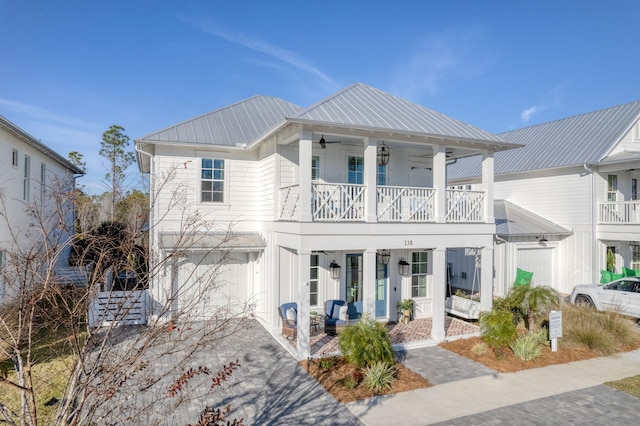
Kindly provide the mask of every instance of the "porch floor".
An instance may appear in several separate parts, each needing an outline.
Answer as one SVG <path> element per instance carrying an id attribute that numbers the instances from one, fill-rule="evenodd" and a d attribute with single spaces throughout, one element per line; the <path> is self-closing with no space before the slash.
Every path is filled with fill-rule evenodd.
<path id="1" fill-rule="evenodd" d="M 431 337 L 432 322 L 432 318 L 415 319 L 406 324 L 392 322 L 385 324 L 388 331 L 393 345 L 403 345 L 421 342 L 426 343 L 430 341 L 434 342 Z M 332 354 L 339 354 L 338 339 L 338 335 L 329 335 L 320 330 L 311 334 L 310 341 L 311 357 Z M 477 335 L 479 332 L 479 328 L 476 324 L 467 322 L 453 317 L 445 316 L 445 339 L 450 339 L 467 335 Z M 288 342 L 295 348 L 297 343 L 294 339 Z"/>

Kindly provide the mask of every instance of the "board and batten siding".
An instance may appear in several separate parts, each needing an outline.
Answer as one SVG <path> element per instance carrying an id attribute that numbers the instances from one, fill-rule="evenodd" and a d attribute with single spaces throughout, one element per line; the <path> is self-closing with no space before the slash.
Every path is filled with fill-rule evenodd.
<path id="1" fill-rule="evenodd" d="M 494 188 L 495 199 L 504 199 L 547 219 L 570 229 L 575 225 L 591 224 L 592 218 L 591 187 L 591 174 L 581 174 L 576 172 L 550 176 L 530 176 L 506 181 L 496 180 Z"/>

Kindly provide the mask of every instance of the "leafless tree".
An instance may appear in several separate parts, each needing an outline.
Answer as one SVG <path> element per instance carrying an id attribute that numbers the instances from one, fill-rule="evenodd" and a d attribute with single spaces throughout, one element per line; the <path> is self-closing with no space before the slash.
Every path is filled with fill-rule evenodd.
<path id="1" fill-rule="evenodd" d="M 150 211 L 156 212 L 155 226 L 172 217 L 171 245 L 154 240 L 150 248 L 143 250 L 139 203 L 130 210 L 133 215 L 116 236 L 87 231 L 72 235 L 73 224 L 72 215 L 75 192 L 63 182 L 53 182 L 48 189 L 49 205 L 25 204 L 24 211 L 35 225 L 25 230 L 9 226 L 12 243 L 1 272 L 7 288 L 7 299 L 0 309 L 0 362 L 4 357 L 12 366 L 0 374 L 0 419 L 9 424 L 161 424 L 180 407 L 213 392 L 239 365 L 234 358 L 224 365 L 193 365 L 197 354 L 222 348 L 225 338 L 243 328 L 253 316 L 253 304 L 248 300 L 234 300 L 226 296 L 220 276 L 229 253 L 222 250 L 233 236 L 231 228 L 218 229 L 217 224 L 190 204 L 187 190 L 176 181 L 174 168 L 156 179 L 149 191 Z M 66 360 L 69 364 L 63 389 L 44 402 L 36 376 L 37 368 L 54 360 Z M 216 253 L 216 262 L 195 261 L 190 249 L 204 246 L 202 240 L 212 233 L 223 236 L 218 240 L 220 250 L 207 246 L 209 253 Z M 60 261 L 80 240 L 82 249 L 76 251 L 76 268 L 61 267 Z M 202 419 L 223 418 L 222 412 L 203 406 Z M 3 199 L 0 195 L 0 216 L 8 224 L 12 224 Z M 41 415 L 45 403 L 58 408 L 48 418 Z M 1 400 L 11 393 L 18 395 L 19 404 Z M 52 342 L 52 336 L 59 337 L 58 344 L 42 350 L 43 342 Z M 164 196 L 162 209 L 154 209 L 161 189 Z M 184 272 L 180 266 L 188 256 L 193 266 Z M 82 283 L 78 283 L 77 276 L 83 276 Z M 51 377 L 59 373 L 50 370 Z"/>

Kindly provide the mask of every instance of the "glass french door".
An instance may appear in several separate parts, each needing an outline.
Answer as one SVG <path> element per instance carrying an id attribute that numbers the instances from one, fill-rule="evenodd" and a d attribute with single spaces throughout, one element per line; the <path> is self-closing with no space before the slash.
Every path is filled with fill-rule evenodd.
<path id="1" fill-rule="evenodd" d="M 347 302 L 349 314 L 350 318 L 355 318 L 362 315 L 363 310 L 362 294 L 363 280 L 363 271 L 362 267 L 363 263 L 363 258 L 362 254 L 346 254 L 346 295 L 345 299 Z"/>
<path id="2" fill-rule="evenodd" d="M 378 263 L 376 266 L 376 286 L 375 290 L 376 294 L 375 309 L 375 314 L 376 318 L 385 317 L 387 316 L 387 297 L 386 299 L 387 291 L 387 265 Z"/>

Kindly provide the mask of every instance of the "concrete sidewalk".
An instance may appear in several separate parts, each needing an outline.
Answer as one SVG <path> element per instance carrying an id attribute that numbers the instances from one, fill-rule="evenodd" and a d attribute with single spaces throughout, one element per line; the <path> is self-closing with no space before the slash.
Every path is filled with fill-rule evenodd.
<path id="1" fill-rule="evenodd" d="M 376 397 L 347 404 L 348 409 L 365 424 L 371 426 L 378 425 L 401 424 L 405 426 L 430 424 L 448 421 L 462 417 L 588 388 L 596 386 L 608 381 L 616 380 L 640 374 L 640 350 L 582 361 L 527 370 L 515 373 L 496 373 L 445 383 L 428 388 L 382 397 Z M 640 401 L 629 409 L 636 415 Z"/>

